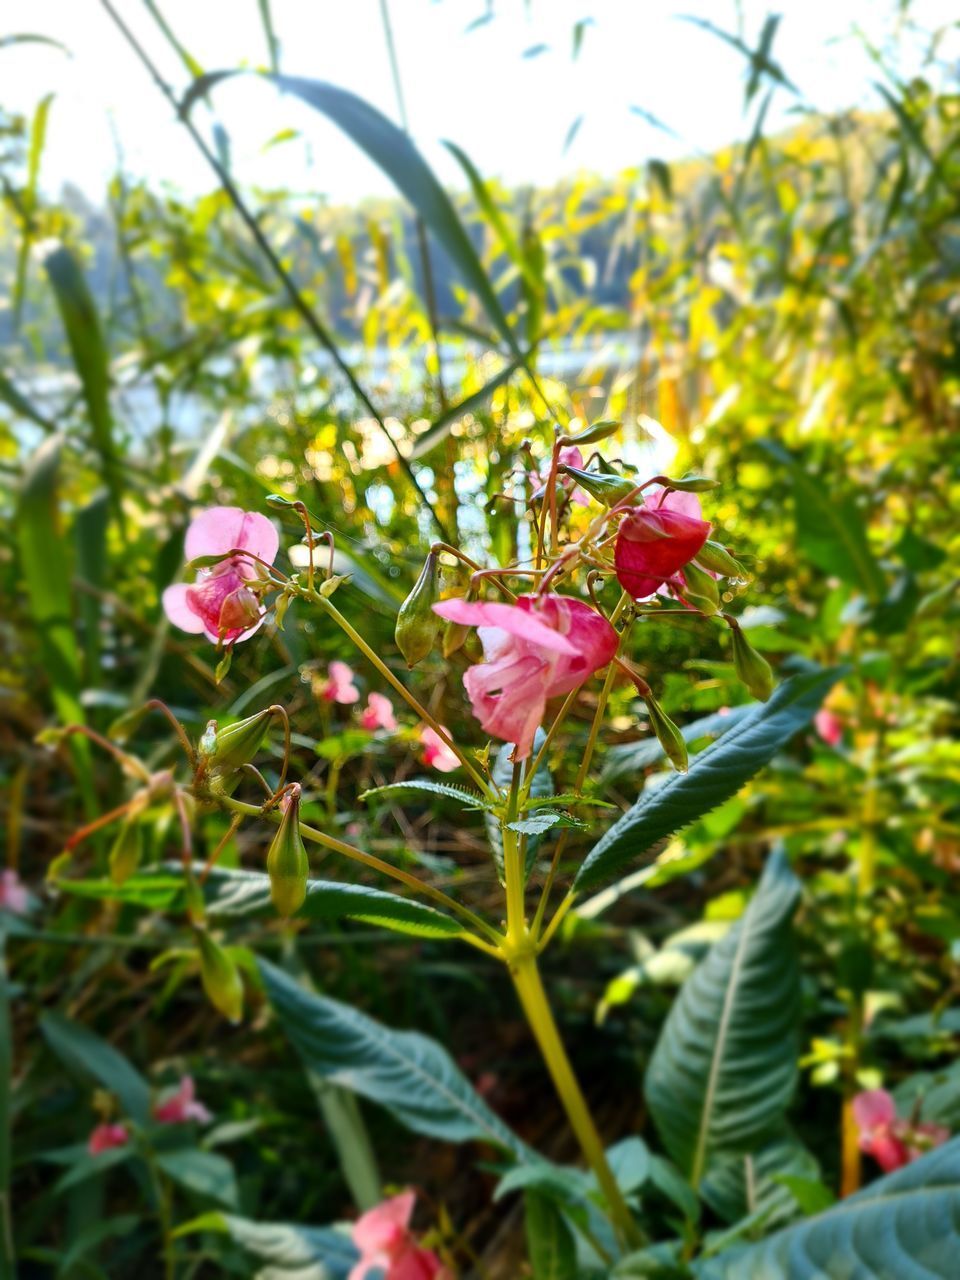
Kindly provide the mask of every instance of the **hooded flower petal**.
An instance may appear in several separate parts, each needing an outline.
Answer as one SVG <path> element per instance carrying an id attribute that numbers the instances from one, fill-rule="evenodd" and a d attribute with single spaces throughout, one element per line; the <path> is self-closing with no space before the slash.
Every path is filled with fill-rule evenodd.
<path id="1" fill-rule="evenodd" d="M 210 1112 L 196 1097 L 195 1084 L 191 1076 L 187 1075 L 182 1078 L 177 1090 L 155 1106 L 153 1110 L 154 1117 L 159 1123 L 170 1124 L 179 1124 L 194 1120 L 200 1123 L 207 1123 L 213 1118 Z"/>
<path id="2" fill-rule="evenodd" d="M 636 599 L 646 599 L 697 555 L 710 533 L 711 525 L 702 519 L 699 500 L 695 494 L 670 491 L 657 487 L 648 493 L 642 505 L 631 510 L 621 524 L 615 546 L 615 566 L 620 585 Z"/>
<path id="3" fill-rule="evenodd" d="M 601 614 L 582 601 L 548 593 L 543 596 L 521 596 L 514 605 L 447 600 L 434 607 L 440 615 L 461 624 L 478 626 L 486 662 L 470 668 L 463 678 L 474 714 L 486 732 L 516 744 L 515 757 L 519 761 L 530 755 L 536 729 L 542 720 L 547 700 L 576 688 L 613 658 L 618 644 L 617 632 Z"/>
<path id="4" fill-rule="evenodd" d="M 273 523 L 260 513 L 245 511 L 238 507 L 214 507 L 201 512 L 190 524 L 185 537 L 185 556 L 188 561 L 202 556 L 224 554 L 235 549 L 246 550 L 272 564 L 279 548 L 279 538 Z"/>

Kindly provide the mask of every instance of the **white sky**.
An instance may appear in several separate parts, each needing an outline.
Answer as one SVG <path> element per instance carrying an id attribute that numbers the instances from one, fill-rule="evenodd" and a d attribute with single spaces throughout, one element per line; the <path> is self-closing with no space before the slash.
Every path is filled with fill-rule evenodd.
<path id="1" fill-rule="evenodd" d="M 716 147 L 743 135 L 743 57 L 713 36 L 677 19 L 692 12 L 732 31 L 738 22 L 733 0 L 493 0 L 494 20 L 470 32 L 466 27 L 485 12 L 487 0 L 391 0 L 391 12 L 411 127 L 416 141 L 444 183 L 463 186 L 459 168 L 440 143 L 444 137 L 458 142 L 485 175 L 498 175 L 509 183 L 544 183 L 581 168 L 606 175 L 656 155 L 666 159 Z M 0 0 L 0 35 L 24 31 L 54 36 L 69 47 L 72 57 L 36 44 L 0 49 L 0 106 L 29 114 L 43 94 L 55 92 L 41 183 L 50 192 L 69 180 L 98 200 L 115 162 L 115 129 L 129 173 L 171 183 L 189 195 L 212 188 L 213 180 L 189 139 L 97 0 Z M 388 181 L 319 114 L 250 77 L 217 88 L 214 106 L 231 139 L 234 175 L 244 184 L 277 185 L 342 201 L 391 190 Z M 880 75 L 853 31 L 858 26 L 876 43 L 890 47 L 896 26 L 894 0 L 741 0 L 746 37 L 752 45 L 770 7 L 784 14 L 773 53 L 812 106 L 880 105 L 872 84 Z M 377 0 L 272 0 L 284 72 L 330 81 L 358 93 L 396 120 L 397 112 Z M 179 39 L 206 70 L 267 64 L 257 0 L 159 0 Z M 140 0 L 114 1 L 179 92 L 187 77 Z M 956 22 L 956 0 L 914 0 L 910 13 L 923 30 Z M 900 41 L 901 66 L 911 71 L 920 67 L 919 41 L 908 33 Z M 674 141 L 630 112 L 634 103 L 660 118 L 680 136 Z M 593 17 L 577 61 L 571 59 L 572 27 L 587 14 Z M 786 122 L 792 99 L 780 93 L 766 128 Z M 303 138 L 263 150 L 273 135 L 292 126 Z M 566 155 L 562 145 L 572 123 L 582 113 L 584 122 Z M 541 43 L 550 47 L 540 57 L 523 58 L 524 51 Z M 954 59 L 960 47 L 956 26 L 951 36 Z"/>

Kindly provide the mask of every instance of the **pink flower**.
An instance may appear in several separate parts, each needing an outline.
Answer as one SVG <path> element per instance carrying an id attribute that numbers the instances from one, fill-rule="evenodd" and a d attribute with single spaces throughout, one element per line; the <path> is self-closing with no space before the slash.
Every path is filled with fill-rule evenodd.
<path id="1" fill-rule="evenodd" d="M 384 695 L 376 692 L 371 692 L 368 696 L 367 706 L 363 710 L 361 714 L 361 723 L 363 728 L 372 731 L 383 729 L 391 732 L 396 730 L 398 726 L 390 699 Z"/>
<path id="2" fill-rule="evenodd" d="M 949 1130 L 942 1126 L 929 1123 L 915 1123 L 898 1119 L 894 1098 L 885 1089 L 860 1092 L 852 1101 L 853 1116 L 859 1131 L 859 1145 L 861 1150 L 872 1157 L 885 1173 L 892 1172 L 918 1158 L 928 1150 L 945 1142 L 950 1136 Z"/>
<path id="3" fill-rule="evenodd" d="M 202 634 L 215 643 L 231 644 L 250 638 L 261 624 L 265 613 L 257 596 L 245 583 L 258 577 L 259 571 L 255 561 L 239 554 L 230 557 L 211 567 L 198 570 L 195 584 L 175 584 L 165 589 L 162 599 L 166 615 L 173 624 L 191 634 Z M 272 523 L 261 514 L 248 512 L 236 507 L 214 507 L 204 511 L 191 522 L 185 537 L 185 554 L 188 561 L 204 556 L 224 554 L 235 549 L 245 550 L 269 563 L 273 562 L 279 547 L 278 535 Z"/>
<path id="4" fill-rule="evenodd" d="M 438 614 L 457 623 L 478 626 L 486 662 L 470 668 L 463 679 L 475 715 L 486 732 L 515 744 L 514 758 L 521 761 L 530 755 L 535 733 L 542 720 L 548 698 L 570 692 L 611 661 L 617 649 L 618 634 L 601 614 L 582 601 L 548 593 L 542 597 L 520 596 L 515 605 L 447 600 L 433 606 Z"/>
<path id="5" fill-rule="evenodd" d="M 813 721 L 816 732 L 825 743 L 832 747 L 837 747 L 843 739 L 843 723 L 837 715 L 826 708 L 822 708 L 816 714 Z"/>
<path id="6" fill-rule="evenodd" d="M 121 1123 L 101 1123 L 95 1127 L 88 1138 L 87 1149 L 90 1155 L 95 1156 L 114 1148 L 125 1146 L 129 1139 L 127 1128 Z"/>
<path id="7" fill-rule="evenodd" d="M 528 472 L 528 479 L 534 490 L 531 495 L 532 500 L 543 498 L 549 480 L 552 462 L 550 457 L 542 465 L 539 472 Z M 557 475 L 557 483 L 570 497 L 573 503 L 580 506 L 588 506 L 590 501 L 589 497 L 575 482 L 570 476 Z M 567 446 L 560 449 L 558 456 L 558 465 L 564 465 L 583 470 L 584 460 L 580 449 L 575 446 Z"/>
<path id="8" fill-rule="evenodd" d="M 668 491 L 658 486 L 647 492 L 642 506 L 631 509 L 621 524 L 615 546 L 615 567 L 621 586 L 635 599 L 646 599 L 698 554 L 710 533 L 711 525 L 702 519 L 700 502 L 696 494 Z"/>
<path id="9" fill-rule="evenodd" d="M 196 1099 L 195 1084 L 191 1076 L 186 1075 L 181 1078 L 179 1087 L 176 1091 L 154 1106 L 153 1111 L 154 1118 L 161 1124 L 180 1124 L 192 1121 L 207 1123 L 213 1118 L 208 1109 Z"/>
<path id="10" fill-rule="evenodd" d="M 424 763 L 435 768 L 442 773 L 452 772 L 460 766 L 460 760 L 445 740 L 432 727 L 424 727 L 419 731 L 418 738 L 424 749 L 422 759 Z M 445 732 L 450 732 L 443 726 Z"/>
<path id="11" fill-rule="evenodd" d="M 27 890 L 20 880 L 16 870 L 9 868 L 4 870 L 0 876 L 0 910 L 5 910 L 18 915 L 23 915 L 27 913 L 29 908 L 29 896 Z"/>
<path id="12" fill-rule="evenodd" d="M 418 1246 L 409 1226 L 415 1203 L 415 1192 L 407 1191 L 381 1203 L 365 1213 L 353 1224 L 352 1239 L 362 1256 L 351 1271 L 347 1280 L 365 1280 L 372 1269 L 383 1270 L 385 1280 L 449 1280 L 449 1273 L 435 1253 Z"/>
<path id="13" fill-rule="evenodd" d="M 326 700 L 342 704 L 352 704 L 358 701 L 360 697 L 360 692 L 354 683 L 355 673 L 346 663 L 337 660 L 330 663 L 328 670 L 328 679 L 323 691 L 323 696 Z"/>

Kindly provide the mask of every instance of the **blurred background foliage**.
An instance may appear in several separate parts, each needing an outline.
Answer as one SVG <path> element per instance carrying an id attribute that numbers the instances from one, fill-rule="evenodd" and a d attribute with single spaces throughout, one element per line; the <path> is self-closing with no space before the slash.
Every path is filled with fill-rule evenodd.
<path id="1" fill-rule="evenodd" d="M 933 49 L 927 76 L 902 81 L 895 65 L 877 66 L 883 109 L 824 117 L 801 111 L 789 131 L 769 137 L 763 124 L 771 93 L 791 94 L 770 21 L 744 59 L 749 138 L 712 155 L 517 191 L 486 180 L 463 158 L 464 184 L 452 199 L 513 342 L 413 199 L 373 199 L 353 208 L 319 207 L 283 191 L 217 189 L 192 200 L 118 172 L 97 206 L 74 190 L 55 200 L 40 189 L 48 98 L 29 119 L 0 114 L 0 274 L 9 303 L 0 314 L 0 581 L 0 776 L 7 859 L 32 889 L 34 912 L 9 930 L 16 1074 L 13 1187 L 17 1238 L 31 1276 L 59 1255 L 60 1275 L 133 1274 L 146 1246 L 123 1216 L 137 1213 L 138 1185 L 107 1174 L 64 1185 L 50 1174 L 95 1123 L 89 1087 L 62 1073 L 36 1030 L 39 1013 L 53 1005 L 106 1036 L 155 1081 L 188 1066 L 220 1123 L 206 1145 L 228 1156 L 237 1177 L 233 1208 L 251 1220 L 325 1222 L 352 1213 L 350 1194 L 308 1082 L 255 997 L 246 1023 L 231 1030 L 206 1003 L 174 921 L 43 887 L 48 868 L 77 826 L 123 801 L 126 783 L 114 762 L 81 744 L 55 751 L 35 742 L 45 725 L 78 720 L 101 732 L 149 695 L 165 699 L 195 738 L 211 716 L 225 721 L 279 700 L 289 709 L 306 818 L 483 905 L 495 887 L 482 824 L 428 803 L 405 813 L 357 801 L 363 789 L 417 772 L 415 726 L 375 737 L 316 693 L 332 658 L 353 662 L 363 691 L 380 687 L 334 629 L 298 608 L 241 649 L 218 684 L 214 650 L 168 629 L 158 596 L 180 571 L 184 528 L 197 507 L 215 502 L 263 511 L 268 493 L 302 498 L 336 539 L 338 571 L 351 575 L 337 602 L 399 673 L 393 621 L 439 523 L 473 557 L 503 564 L 530 548 L 529 475 L 549 453 L 555 422 L 622 421 L 604 456 L 632 474 L 704 472 L 721 482 L 705 512 L 754 577 L 729 607 L 783 675 L 812 662 L 847 668 L 830 702 L 836 741 L 809 732 L 742 793 L 672 841 L 653 865 L 595 898 L 567 922 L 550 970 L 577 1065 L 610 1138 L 641 1121 L 641 1072 L 679 981 L 742 908 L 772 841 L 782 840 L 806 887 L 799 927 L 804 959 L 803 1086 L 795 1110 L 829 1187 L 841 1181 L 840 1095 L 949 1064 L 960 1043 L 960 748 L 957 737 L 960 456 L 960 95 Z M 408 942 L 366 925 L 297 923 L 298 953 L 319 986 L 396 1026 L 416 1025 L 441 1039 L 523 1138 L 560 1161 L 574 1156 L 507 988 L 482 960 L 434 940 Z M 634 628 L 632 656 L 671 715 L 700 746 L 747 697 L 734 678 L 726 630 L 671 616 Z M 482 1196 L 489 1179 L 434 1142 L 416 1143 L 373 1107 L 366 1116 L 388 1181 L 416 1181 L 496 1275 L 516 1248 L 515 1221 Z M 616 686 L 595 794 L 624 807 L 664 764 L 632 688 Z M 438 718 L 481 747 L 459 684 L 471 647 L 447 663 L 436 653 L 411 677 Z M 593 711 L 589 686 L 551 760 L 559 791 L 569 788 Z M 173 765 L 177 745 L 160 719 L 139 728 L 134 744 L 153 769 Z M 282 957 L 291 930 L 278 922 L 230 929 L 228 941 Z M 254 823 L 229 842 L 226 865 L 261 866 L 268 838 Z M 146 828 L 146 864 L 177 853 L 171 814 L 158 808 Z M 198 1245 L 190 1274 L 247 1274 L 240 1248 L 222 1243 L 212 1264 Z M 64 877 L 103 871 L 109 838 L 84 844 Z M 303 315 L 312 313 L 369 398 L 364 406 Z M 189 1178 L 174 1194 L 184 1220 L 211 1203 Z M 120 1240 L 109 1253 L 86 1232 L 109 1208 Z M 222 816 L 204 816 L 195 833 L 201 855 L 225 833 Z M 943 1113 L 960 1114 L 956 1073 Z M 217 88 L 206 86 L 206 133 Z M 276 255 L 265 256 L 245 212 Z M 569 841 L 571 864 L 590 839 Z M 449 567 L 445 591 L 466 585 Z"/>

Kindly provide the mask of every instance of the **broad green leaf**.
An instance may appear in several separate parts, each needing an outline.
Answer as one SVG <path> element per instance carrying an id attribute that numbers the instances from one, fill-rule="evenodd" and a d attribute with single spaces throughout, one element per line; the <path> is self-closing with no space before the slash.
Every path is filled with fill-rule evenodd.
<path id="1" fill-rule="evenodd" d="M 938 1070 L 915 1072 L 897 1085 L 893 1092 L 899 1114 L 904 1117 L 915 1116 L 924 1122 L 929 1122 L 943 1125 L 955 1132 L 960 1131 L 960 1061 L 954 1061 Z"/>
<path id="2" fill-rule="evenodd" d="M 865 530 L 864 516 L 853 500 L 838 493 L 835 486 L 809 474 L 803 465 L 781 445 L 772 441 L 762 441 L 763 449 L 787 470 L 794 490 L 798 544 L 801 551 L 816 567 L 857 587 L 875 604 L 882 598 L 886 590 L 885 578 L 870 549 Z"/>
<path id="3" fill-rule="evenodd" d="M 521 1159 L 532 1159 L 530 1151 L 489 1108 L 442 1047 L 421 1033 L 393 1031 L 352 1007 L 327 997 L 308 993 L 283 971 L 261 959 L 259 965 L 268 1000 L 307 1069 L 386 1108 L 398 1121 L 415 1132 L 456 1143 L 472 1140 L 492 1143 Z"/>
<path id="4" fill-rule="evenodd" d="M 600 781 L 613 781 L 631 774 L 637 774 L 666 757 L 658 738 L 652 735 L 642 740 L 613 747 L 605 754 Z M 753 704 L 747 703 L 699 718 L 680 727 L 681 736 L 688 745 L 701 738 L 721 736 L 734 727 L 754 709 Z"/>
<path id="5" fill-rule="evenodd" d="M 759 1244 L 734 1248 L 700 1264 L 694 1269 L 698 1280 L 856 1280 L 956 1280 L 960 1245 L 960 1137 L 853 1195 L 846 1198 L 827 1211 L 777 1233 Z"/>
<path id="6" fill-rule="evenodd" d="M 502 212 L 496 203 L 481 175 L 465 152 L 453 142 L 446 140 L 445 145 L 460 165 L 466 176 L 476 203 L 495 232 L 504 250 L 515 265 L 526 278 L 529 286 L 538 292 L 542 291 L 543 282 L 524 253 L 519 242 L 513 234 Z"/>
<path id="7" fill-rule="evenodd" d="M 779 1177 L 795 1178 L 813 1184 L 820 1176 L 819 1163 L 791 1132 L 783 1131 L 751 1154 L 729 1153 L 710 1161 L 699 1190 L 702 1197 L 720 1217 L 733 1224 L 748 1214 L 760 1215 L 767 1230 L 798 1216 L 800 1208 L 796 1199 Z"/>
<path id="8" fill-rule="evenodd" d="M 527 1191 L 525 1198 L 525 1230 L 533 1280 L 576 1280 L 577 1274 L 576 1250 L 573 1236 L 560 1211 L 550 1199 L 534 1191 Z"/>
<path id="9" fill-rule="evenodd" d="M 663 1027 L 646 1074 L 645 1091 L 650 1113 L 669 1153 L 695 1187 L 706 1177 L 713 1161 L 729 1154 L 753 1154 L 780 1126 L 796 1085 L 800 980 L 791 927 L 801 888 L 780 849 L 771 854 L 755 895 L 742 919 L 713 947 L 682 988 Z"/>
<path id="10" fill-rule="evenodd" d="M 197 1148 L 187 1148 L 178 1150 L 156 1152 L 155 1157 L 156 1163 L 177 1184 L 196 1194 L 209 1197 L 230 1208 L 237 1208 L 239 1192 L 232 1164 L 225 1157 Z"/>
<path id="11" fill-rule="evenodd" d="M 56 1012 L 49 1012 L 40 1019 L 40 1026 L 47 1043 L 68 1070 L 77 1070 L 90 1077 L 116 1096 L 126 1114 L 139 1123 L 145 1123 L 149 1117 L 150 1105 L 150 1089 L 146 1080 L 119 1051 L 92 1031 Z"/>
<path id="12" fill-rule="evenodd" d="M 801 674 L 782 683 L 767 703 L 756 704 L 738 724 L 693 759 L 686 774 L 673 774 L 666 782 L 647 792 L 605 834 L 583 862 L 573 885 L 581 893 L 618 873 L 624 865 L 637 859 L 660 840 L 677 832 L 727 800 L 768 763 L 782 746 L 811 719 L 828 691 L 842 674 L 841 668 Z"/>
<path id="13" fill-rule="evenodd" d="M 177 1226 L 175 1234 L 178 1238 L 203 1232 L 212 1232 L 226 1235 L 253 1256 L 277 1269 L 269 1273 L 278 1278 L 289 1271 L 292 1280 L 296 1276 L 305 1276 L 312 1280 L 345 1280 L 360 1257 L 348 1234 L 348 1228 L 314 1227 L 282 1223 L 263 1223 L 225 1213 L 211 1212 Z"/>
<path id="14" fill-rule="evenodd" d="M 431 906 L 371 887 L 346 883 L 308 880 L 306 898 L 296 917 L 317 920 L 353 919 L 384 926 L 400 932 L 423 937 L 457 937 L 462 931 L 459 923 Z M 182 873 L 165 863 L 159 867 L 146 869 L 118 884 L 107 878 L 91 880 L 60 880 L 57 887 L 76 896 L 128 903 L 149 910 L 168 911 L 182 909 L 185 903 L 185 887 Z M 264 873 L 215 868 L 204 885 L 204 895 L 209 915 L 221 917 L 239 917 L 276 914 L 271 902 L 269 877 Z"/>
<path id="15" fill-rule="evenodd" d="M 332 121 L 383 170 L 420 216 L 445 250 L 465 283 L 479 298 L 492 324 L 516 357 L 520 351 L 503 309 L 451 201 L 407 134 L 360 97 L 331 84 L 311 79 L 263 73 L 281 91 L 292 93 Z M 239 72 L 223 71 L 208 74 L 195 81 L 185 97 L 181 109 L 185 115 L 197 97 L 206 94 L 214 85 Z"/>
<path id="16" fill-rule="evenodd" d="M 384 799 L 392 802 L 418 798 L 428 795 L 434 795 L 455 800 L 468 807 L 476 809 L 485 806 L 484 797 L 479 793 L 457 785 L 428 779 L 412 779 L 369 789 L 358 795 L 358 800 Z"/>
<path id="17" fill-rule="evenodd" d="M 81 383 L 92 435 L 92 443 L 100 457 L 105 480 L 110 491 L 115 509 L 119 514 L 122 492 L 122 477 L 116 456 L 109 399 L 109 359 L 97 308 L 82 270 L 71 252 L 62 245 L 47 255 L 44 262 L 56 299 L 77 374 Z"/>

